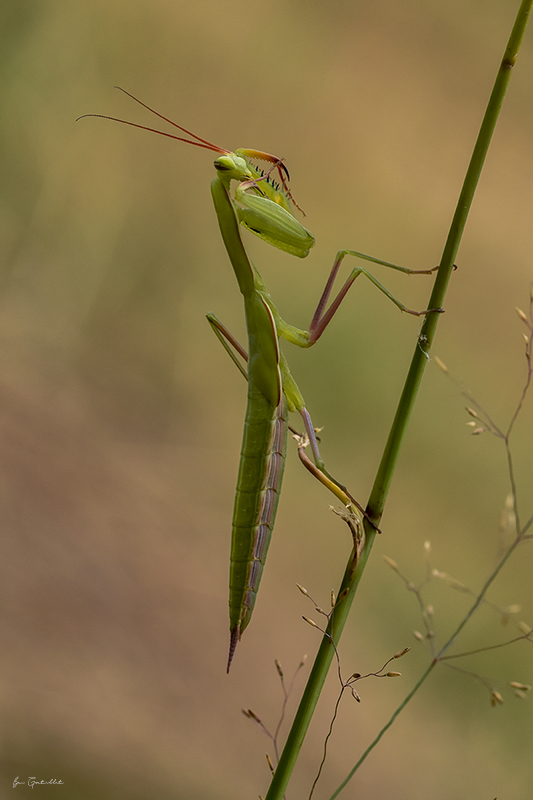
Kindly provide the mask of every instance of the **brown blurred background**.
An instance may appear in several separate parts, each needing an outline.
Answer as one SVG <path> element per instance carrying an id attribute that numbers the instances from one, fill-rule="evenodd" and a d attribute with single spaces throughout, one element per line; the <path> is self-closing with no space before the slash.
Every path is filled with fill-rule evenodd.
<path id="1" fill-rule="evenodd" d="M 224 673 L 228 640 L 227 587 L 230 523 L 245 403 L 245 385 L 210 332 L 203 315 L 212 310 L 243 339 L 242 303 L 219 234 L 209 192 L 213 154 L 102 120 L 75 118 L 94 111 L 152 125 L 158 121 L 112 87 L 119 84 L 172 119 L 226 148 L 257 147 L 286 157 L 294 191 L 318 244 L 302 263 L 254 239 L 248 246 L 285 318 L 307 327 L 336 250 L 348 246 L 418 269 L 438 263 L 466 166 L 519 2 L 251 1 L 235 0 L 23 3 L 6 0 L 0 9 L 1 113 L 0 471 L 2 572 L 0 586 L 2 765 L 0 797 L 33 796 L 26 784 L 12 789 L 14 778 L 62 779 L 64 786 L 35 787 L 41 798 L 152 798 L 238 800 L 266 794 L 268 741 L 239 710 L 250 706 L 274 729 L 282 703 L 274 657 L 290 675 L 304 653 L 314 654 L 319 638 L 300 618 L 314 611 L 294 587 L 297 580 L 323 605 L 337 586 L 350 548 L 345 529 L 328 511 L 330 499 L 301 468 L 291 448 L 276 530 L 252 625 L 242 639 L 229 677 Z M 367 681 L 359 686 L 362 704 L 344 699 L 318 796 L 327 798 L 423 670 L 429 657 L 411 633 L 422 626 L 415 601 L 380 557 L 388 554 L 415 581 L 424 577 L 422 543 L 432 541 L 434 565 L 478 590 L 500 551 L 499 518 L 509 486 L 503 449 L 493 437 L 470 437 L 460 392 L 431 362 L 427 370 L 378 539 L 341 650 L 345 673 L 374 671 L 394 652 L 413 643 L 397 681 Z M 532 279 L 533 135 L 533 30 L 529 31 L 483 174 L 433 350 L 503 427 L 511 416 L 525 379 L 522 328 L 513 307 L 526 308 Z M 532 700 L 519 702 L 504 685 L 511 679 L 533 684 L 532 646 L 521 643 L 461 663 L 491 680 L 506 704 L 492 710 L 486 688 L 467 676 L 438 669 L 376 750 L 345 794 L 348 799 L 531 798 Z M 312 352 L 284 348 L 322 436 L 325 461 L 364 503 L 369 492 L 420 324 L 399 312 L 371 286 L 359 280 L 330 330 Z M 287 797 L 307 798 L 339 686 L 332 673 Z M 531 547 L 525 544 L 490 592 L 491 602 L 522 605 L 518 617 L 532 622 Z M 524 520 L 531 512 L 531 397 L 515 429 L 516 470 Z M 440 583 L 427 589 L 439 638 L 451 632 L 471 601 Z M 516 632 L 483 610 L 459 642 L 461 651 L 503 640 Z M 432 281 L 377 271 L 381 280 L 410 307 L 425 308 Z M 293 711 L 308 670 L 306 666 L 291 699 Z"/>

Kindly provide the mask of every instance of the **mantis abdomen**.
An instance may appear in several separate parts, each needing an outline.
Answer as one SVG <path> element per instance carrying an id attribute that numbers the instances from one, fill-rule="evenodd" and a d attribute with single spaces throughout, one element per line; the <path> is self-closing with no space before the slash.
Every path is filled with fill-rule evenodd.
<path id="1" fill-rule="evenodd" d="M 254 353 L 254 329 L 257 323 L 258 304 L 261 308 L 259 318 L 263 317 L 263 324 L 271 320 L 271 313 L 264 301 L 255 295 L 252 302 L 255 306 L 254 319 L 249 326 L 251 348 L 248 364 L 248 399 L 234 507 L 230 564 L 230 589 L 229 600 L 231 637 L 228 664 L 229 670 L 236 646 L 251 617 L 275 521 L 285 462 L 288 422 L 287 402 L 281 386 L 278 364 L 277 340 L 275 336 L 271 340 L 274 346 L 270 355 L 276 361 L 274 372 L 263 347 Z M 263 385 L 262 376 L 264 371 L 269 374 L 269 390 Z M 278 376 L 278 385 L 272 380 L 273 374 Z"/>

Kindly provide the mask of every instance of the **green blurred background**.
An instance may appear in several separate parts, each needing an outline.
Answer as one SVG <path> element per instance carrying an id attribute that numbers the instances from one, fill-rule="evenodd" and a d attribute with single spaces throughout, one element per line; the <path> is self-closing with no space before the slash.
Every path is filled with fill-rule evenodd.
<path id="1" fill-rule="evenodd" d="M 242 303 L 220 239 L 210 196 L 212 154 L 102 120 L 75 118 L 94 111 L 152 125 L 157 120 L 112 87 L 117 83 L 174 120 L 226 148 L 255 147 L 286 157 L 295 194 L 318 241 L 310 258 L 300 262 L 248 236 L 249 248 L 285 318 L 307 327 L 336 250 L 347 246 L 418 269 L 438 263 L 465 170 L 519 1 L 491 2 L 236 0 L 23 3 L 5 0 L 0 9 L 1 108 L 0 320 L 1 520 L 1 643 L 2 797 L 11 796 L 14 777 L 61 778 L 65 786 L 38 787 L 40 797 L 245 800 L 267 792 L 269 742 L 239 710 L 250 706 L 273 729 L 282 703 L 273 660 L 278 657 L 288 675 L 319 644 L 316 632 L 300 620 L 314 609 L 294 588 L 297 580 L 323 605 L 338 584 L 350 547 L 345 527 L 328 512 L 329 498 L 301 468 L 291 448 L 274 541 L 253 620 L 238 649 L 230 677 L 224 673 L 228 641 L 227 580 L 231 512 L 245 404 L 245 385 L 210 332 L 204 314 L 213 310 L 241 339 L 244 335 Z M 499 517 L 509 488 L 503 449 L 491 436 L 471 438 L 459 390 L 431 363 L 428 367 L 379 536 L 341 650 L 344 673 L 374 671 L 397 650 L 414 643 L 398 680 L 360 683 L 361 705 L 344 699 L 318 797 L 328 797 L 426 665 L 429 656 L 411 635 L 421 624 L 415 601 L 380 556 L 392 556 L 413 581 L 423 578 L 423 542 L 432 541 L 434 565 L 477 590 L 500 552 Z M 450 288 L 434 351 L 503 427 L 511 416 L 525 378 L 523 331 L 513 307 L 527 308 L 532 269 L 533 155 L 533 30 L 529 30 L 486 164 Z M 533 710 L 504 687 L 511 680 L 533 683 L 531 647 L 523 643 L 461 663 L 491 680 L 507 702 L 494 710 L 481 683 L 441 668 L 420 692 L 344 794 L 349 799 L 531 798 Z M 402 315 L 371 286 L 359 280 L 328 333 L 312 351 L 286 353 L 322 436 L 325 461 L 363 502 L 368 495 L 419 329 L 419 320 Z M 287 797 L 306 798 L 318 765 L 338 686 L 332 673 Z M 489 594 L 494 604 L 521 604 L 520 619 L 533 619 L 530 545 L 525 544 Z M 524 518 L 531 514 L 531 397 L 515 429 L 516 470 Z M 451 632 L 470 600 L 440 584 L 428 587 L 439 638 Z M 459 643 L 461 651 L 500 641 L 516 633 L 484 610 Z M 381 273 L 379 278 L 410 307 L 425 308 L 432 280 Z M 293 710 L 304 680 L 301 674 L 289 706 Z"/>

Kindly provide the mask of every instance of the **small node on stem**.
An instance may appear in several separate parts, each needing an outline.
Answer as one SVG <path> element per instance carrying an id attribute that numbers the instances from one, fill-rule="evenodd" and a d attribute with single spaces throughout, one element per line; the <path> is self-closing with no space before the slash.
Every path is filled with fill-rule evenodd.
<path id="1" fill-rule="evenodd" d="M 461 591 L 469 592 L 469 588 L 459 581 L 455 579 L 446 573 L 435 569 L 432 572 L 433 577 L 446 581 L 451 587 Z"/>
<path id="2" fill-rule="evenodd" d="M 353 698 L 358 702 L 360 703 L 361 701 L 361 699 L 359 695 L 353 686 L 350 686 L 351 693 Z"/>
<path id="3" fill-rule="evenodd" d="M 398 572 L 399 568 L 397 563 L 392 559 L 386 556 L 383 556 L 383 560 L 396 572 Z"/>
<path id="4" fill-rule="evenodd" d="M 524 697 L 529 690 L 530 692 L 531 687 L 530 685 L 526 685 L 519 682 L 512 681 L 509 685 L 513 688 L 520 691 L 524 693 Z"/>
<path id="5" fill-rule="evenodd" d="M 468 587 L 464 585 L 464 584 L 457 580 L 452 578 L 449 578 L 448 582 L 451 587 L 456 589 L 460 591 L 467 592 L 469 591 Z"/>
<path id="6" fill-rule="evenodd" d="M 498 705 L 502 705 L 504 701 L 500 693 L 495 690 L 491 690 L 491 706 L 494 707 Z"/>
<path id="7" fill-rule="evenodd" d="M 396 653 L 393 657 L 395 659 L 402 657 L 406 654 L 411 650 L 411 647 L 407 647 L 402 650 Z"/>
<path id="8" fill-rule="evenodd" d="M 242 713 L 248 718 L 254 721 L 261 726 L 263 725 L 261 720 L 252 710 L 248 708 L 249 709 L 241 709 Z"/>
<path id="9" fill-rule="evenodd" d="M 516 604 L 512 604 L 503 610 L 508 614 L 515 614 L 519 613 L 522 609 L 520 605 Z"/>
<path id="10" fill-rule="evenodd" d="M 313 627 L 318 628 L 316 629 L 321 630 L 320 628 L 314 621 L 307 617 L 302 615 L 302 619 L 312 626 Z"/>
<path id="11" fill-rule="evenodd" d="M 472 431 L 472 435 L 479 435 L 485 432 L 486 432 L 487 429 L 481 426 L 476 428 Z"/>

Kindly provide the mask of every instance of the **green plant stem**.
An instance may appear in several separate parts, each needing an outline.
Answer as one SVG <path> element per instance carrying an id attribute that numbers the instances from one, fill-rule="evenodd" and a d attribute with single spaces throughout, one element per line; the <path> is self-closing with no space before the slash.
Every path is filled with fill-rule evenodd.
<path id="1" fill-rule="evenodd" d="M 330 667 L 334 652 L 331 640 L 338 644 L 376 535 L 375 529 L 365 520 L 365 545 L 354 568 L 352 554 L 346 568 L 334 613 L 319 649 L 278 765 L 265 800 L 282 800 L 288 784 Z M 533 0 L 523 0 L 498 72 L 465 178 L 445 246 L 428 307 L 441 308 L 453 269 L 454 262 L 483 165 L 525 30 Z M 434 313 L 427 315 L 418 338 L 411 364 L 366 510 L 373 520 L 379 523 L 392 479 L 400 448 L 412 411 L 440 314 Z M 342 786 L 348 781 L 433 669 L 432 663 L 373 743 L 365 752 Z"/>

